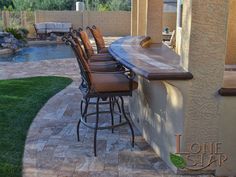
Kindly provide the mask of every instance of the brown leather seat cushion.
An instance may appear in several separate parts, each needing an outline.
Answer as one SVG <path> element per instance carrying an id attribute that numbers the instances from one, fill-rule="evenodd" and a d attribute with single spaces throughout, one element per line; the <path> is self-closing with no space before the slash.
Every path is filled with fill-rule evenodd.
<path id="1" fill-rule="evenodd" d="M 113 59 L 113 56 L 109 53 L 97 53 L 99 54 L 95 54 L 95 56 L 102 57 L 112 57 Z"/>
<path id="2" fill-rule="evenodd" d="M 92 57 L 90 56 L 94 55 L 94 51 L 91 43 L 90 42 L 89 38 L 86 32 L 87 31 L 81 31 L 80 30 L 79 35 L 84 46 L 84 48 L 86 52 L 88 57 Z"/>
<path id="3" fill-rule="evenodd" d="M 118 71 L 117 65 L 100 65 L 99 63 L 99 65 L 92 63 L 89 65 L 91 71 L 104 72 L 111 72 Z"/>
<path id="4" fill-rule="evenodd" d="M 93 60 L 89 60 L 88 63 L 89 65 L 93 64 L 100 65 L 112 65 L 119 64 L 117 62 L 112 60 L 104 61 L 98 61 L 100 62 L 96 61 L 94 62 Z"/>
<path id="5" fill-rule="evenodd" d="M 90 68 L 90 70 L 94 71 L 105 72 L 111 72 L 118 71 L 117 62 L 115 61 L 109 61 L 93 62 L 89 61 L 88 64 Z"/>
<path id="6" fill-rule="evenodd" d="M 89 58 L 89 60 L 94 62 L 99 61 L 97 62 L 104 61 L 114 61 L 114 58 L 110 55 L 104 55 L 98 54 L 100 55 L 94 55 Z"/>
<path id="7" fill-rule="evenodd" d="M 107 74 L 103 73 L 91 73 L 91 87 L 94 91 L 99 92 L 125 92 L 129 91 L 129 79 L 123 74 L 118 73 L 114 74 L 108 73 Z M 137 88 L 138 86 L 137 82 L 133 81 L 133 90 Z"/>
<path id="8" fill-rule="evenodd" d="M 108 48 L 106 47 L 104 48 L 103 48 L 98 52 L 102 54 L 105 53 L 109 53 Z"/>

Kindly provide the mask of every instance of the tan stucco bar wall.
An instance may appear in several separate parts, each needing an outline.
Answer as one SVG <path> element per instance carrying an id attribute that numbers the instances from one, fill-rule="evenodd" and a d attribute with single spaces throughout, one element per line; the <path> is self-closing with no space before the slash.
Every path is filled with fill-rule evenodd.
<path id="1" fill-rule="evenodd" d="M 136 79 L 139 85 L 137 90 L 133 92 L 133 96 L 129 99 L 129 108 L 133 121 L 142 133 L 147 142 L 151 144 L 156 153 L 171 167 L 175 170 L 177 169 L 170 163 L 169 154 L 176 152 L 176 145 L 175 134 L 183 134 L 184 130 L 184 103 L 187 98 L 186 92 L 189 80 L 193 78 L 192 74 L 185 70 L 180 65 L 180 57 L 174 52 L 163 44 L 153 44 L 148 48 L 141 48 L 140 43 L 145 37 L 140 36 L 138 37 L 124 37 L 112 43 L 109 48 L 109 52 L 120 62 L 127 67 L 133 70 L 137 75 Z"/>

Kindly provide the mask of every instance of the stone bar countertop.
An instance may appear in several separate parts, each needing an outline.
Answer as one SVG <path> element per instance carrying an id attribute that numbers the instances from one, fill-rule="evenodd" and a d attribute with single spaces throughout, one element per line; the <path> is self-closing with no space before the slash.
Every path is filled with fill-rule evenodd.
<path id="1" fill-rule="evenodd" d="M 180 66 L 180 56 L 178 55 L 164 44 L 152 44 L 147 48 L 142 48 L 139 43 L 146 37 L 140 36 L 134 37 L 128 36 L 119 39 L 113 42 L 109 47 L 109 51 L 113 57 L 121 63 L 126 67 L 130 69 L 137 74 L 149 80 L 185 80 L 192 79 L 193 75 Z"/>
<path id="2" fill-rule="evenodd" d="M 223 87 L 219 90 L 219 94 L 223 96 L 236 96 L 236 71 L 225 71 L 224 74 L 224 80 Z"/>

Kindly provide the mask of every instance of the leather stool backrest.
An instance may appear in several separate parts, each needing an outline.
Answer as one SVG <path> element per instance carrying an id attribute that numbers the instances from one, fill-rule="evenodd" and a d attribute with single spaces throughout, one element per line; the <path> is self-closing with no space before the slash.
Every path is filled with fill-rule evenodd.
<path id="1" fill-rule="evenodd" d="M 67 39 L 67 42 L 65 43 L 69 43 L 71 46 L 74 52 L 78 63 L 80 68 L 80 72 L 82 77 L 82 83 L 83 87 L 88 91 L 86 92 L 89 92 L 91 85 L 91 71 L 87 62 L 83 55 L 82 48 L 79 42 L 78 45 L 74 40 L 74 38 L 70 37 L 72 38 Z"/>
<path id="2" fill-rule="evenodd" d="M 87 27 L 87 29 L 89 29 L 95 40 L 95 41 L 97 48 L 98 53 L 99 53 L 101 49 L 105 48 L 105 42 L 103 38 L 103 36 L 99 28 L 94 25 L 94 26 L 91 27 L 93 28 Z"/>
<path id="3" fill-rule="evenodd" d="M 90 58 L 93 54 L 94 56 L 94 50 L 92 45 L 89 39 L 89 37 L 86 31 L 80 30 L 79 29 L 78 34 L 82 42 L 88 58 Z"/>

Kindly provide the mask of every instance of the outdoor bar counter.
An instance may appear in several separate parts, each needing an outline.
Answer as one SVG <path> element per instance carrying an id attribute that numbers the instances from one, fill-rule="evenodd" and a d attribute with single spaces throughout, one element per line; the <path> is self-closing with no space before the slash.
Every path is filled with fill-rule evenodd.
<path id="1" fill-rule="evenodd" d="M 132 96 L 129 100 L 129 107 L 131 116 L 134 122 L 148 143 L 152 146 L 155 151 L 174 171 L 178 171 L 170 161 L 170 153 L 181 152 L 191 157 L 191 160 L 187 159 L 187 165 L 188 169 L 195 167 L 201 168 L 207 166 L 207 168 L 200 170 L 188 170 L 185 167 L 185 174 L 200 174 L 215 173 L 216 176 L 236 176 L 236 150 L 235 152 L 236 142 L 231 138 L 235 137 L 236 131 L 235 127 L 236 121 L 235 117 L 236 113 L 236 70 L 227 70 L 226 65 L 235 64 L 235 37 L 236 31 L 235 24 L 236 0 L 223 0 L 219 1 L 207 0 L 201 1 L 193 0 L 183 1 L 177 0 L 176 43 L 176 52 L 182 55 L 180 57 L 167 47 L 161 44 L 162 40 L 163 20 L 163 0 L 155 0 L 149 1 L 137 0 L 133 0 L 131 14 L 131 36 L 150 36 L 154 44 L 146 48 L 142 48 L 139 44 L 145 37 L 126 37 L 116 41 L 110 46 L 110 52 L 114 57 L 127 67 L 131 68 L 136 74 L 136 78 L 139 84 L 138 89 L 134 91 Z M 201 145 L 198 147 L 214 144 L 220 144 L 220 153 L 225 154 L 228 158 L 223 164 L 218 162 L 210 165 L 212 155 L 211 151 L 206 152 L 203 148 L 198 148 L 200 152 L 192 151 L 191 145 Z M 181 135 L 179 142 L 175 137 L 175 135 Z M 137 146 L 140 146 L 139 139 L 136 139 Z M 219 160 L 215 152 L 214 160 Z M 197 155 L 197 158 L 192 158 L 192 155 Z"/>
<path id="2" fill-rule="evenodd" d="M 191 79 L 193 78 L 192 74 L 184 70 L 180 65 L 180 58 L 177 54 L 162 43 L 160 44 L 152 44 L 147 48 L 141 47 L 140 42 L 146 39 L 144 36 L 140 36 L 134 37 L 128 36 L 117 40 L 111 44 L 109 48 L 109 52 L 121 63 L 125 66 L 130 69 L 137 74 L 149 80 L 178 80 L 178 79 L 182 80 Z"/>
<path id="3" fill-rule="evenodd" d="M 197 59 L 188 60 L 188 65 L 191 72 L 184 69 L 181 65 L 186 55 L 182 54 L 182 58 L 169 48 L 162 43 L 156 44 L 152 44 L 147 42 L 147 38 L 139 36 L 133 37 L 122 37 L 114 42 L 109 46 L 109 52 L 122 64 L 136 73 L 136 79 L 138 83 L 138 89 L 134 91 L 132 97 L 129 98 L 129 109 L 132 120 L 138 128 L 147 142 L 151 145 L 154 150 L 174 171 L 179 172 L 170 161 L 170 153 L 174 153 L 178 151 L 176 135 L 181 135 L 180 149 L 184 150 L 188 149 L 188 145 L 195 142 L 201 143 L 210 142 L 222 142 L 221 148 L 223 153 L 232 154 L 231 159 L 225 162 L 229 167 L 235 162 L 235 143 L 226 137 L 235 136 L 235 116 L 236 76 L 235 71 L 221 71 L 224 78 L 215 75 L 220 71 L 220 66 L 223 70 L 223 64 L 216 67 L 215 57 L 206 56 L 200 52 L 196 52 Z M 213 167 L 204 172 L 198 171 L 199 174 L 204 173 L 212 173 L 216 170 L 218 174 L 223 172 Z M 213 131 L 212 135 L 220 135 L 213 140 L 210 135 L 209 131 Z M 151 45 L 146 47 L 140 47 L 146 42 Z M 210 64 L 209 59 L 214 58 L 214 62 Z M 193 171 L 187 171 L 186 174 L 191 174 Z M 139 144 L 139 138 L 134 141 Z"/>
<path id="4" fill-rule="evenodd" d="M 170 152 L 176 152 L 176 145 L 175 134 L 184 134 L 184 105 L 185 99 L 187 99 L 188 85 L 194 76 L 180 65 L 180 56 L 176 54 L 173 50 L 169 48 L 164 44 L 152 44 L 148 47 L 145 48 L 141 47 L 140 42 L 146 38 L 140 36 L 132 37 L 128 36 L 119 39 L 113 42 L 109 47 L 109 51 L 113 57 L 125 66 L 135 72 L 136 76 L 135 78 L 139 84 L 138 89 L 133 92 L 133 96 L 129 100 L 129 109 L 131 117 L 133 121 L 143 135 L 147 142 L 152 146 L 155 151 L 169 166 L 173 166 L 169 159 Z"/>

